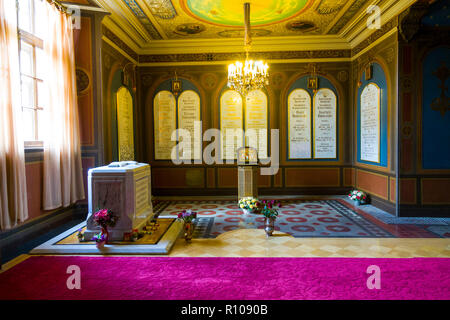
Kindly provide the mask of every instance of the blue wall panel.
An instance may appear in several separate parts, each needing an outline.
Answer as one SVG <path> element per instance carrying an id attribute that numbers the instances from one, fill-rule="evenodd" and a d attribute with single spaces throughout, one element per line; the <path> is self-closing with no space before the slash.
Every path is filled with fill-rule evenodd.
<path id="1" fill-rule="evenodd" d="M 422 167 L 425 169 L 450 169 L 450 104 L 449 106 L 450 97 L 448 89 L 450 86 L 450 77 L 448 76 L 450 65 L 450 47 L 441 47 L 433 50 L 426 56 L 423 65 L 423 77 L 422 81 L 423 85 L 422 96 Z M 443 83 L 435 74 L 439 68 L 444 74 L 447 67 L 447 75 L 445 83 L 445 90 L 442 89 Z M 438 110 L 433 110 L 432 106 L 438 106 L 442 100 L 447 109 L 443 114 Z"/>

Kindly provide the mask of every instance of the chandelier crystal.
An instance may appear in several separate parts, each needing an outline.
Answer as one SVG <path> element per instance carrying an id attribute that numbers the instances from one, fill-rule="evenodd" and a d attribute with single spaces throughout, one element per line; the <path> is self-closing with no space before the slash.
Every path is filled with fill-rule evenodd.
<path id="1" fill-rule="evenodd" d="M 228 66 L 228 87 L 239 92 L 244 96 L 249 92 L 256 89 L 259 89 L 269 84 L 268 77 L 268 64 L 262 60 L 254 61 L 249 58 L 249 51 L 251 46 L 250 27 L 250 3 L 244 3 L 245 31 L 245 44 L 246 58 L 245 62 L 238 61 Z"/>

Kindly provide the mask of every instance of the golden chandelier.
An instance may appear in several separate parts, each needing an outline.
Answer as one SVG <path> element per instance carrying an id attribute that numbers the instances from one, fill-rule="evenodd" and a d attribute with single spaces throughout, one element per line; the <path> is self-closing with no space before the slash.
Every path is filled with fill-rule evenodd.
<path id="1" fill-rule="evenodd" d="M 239 92 L 244 96 L 252 90 L 259 89 L 269 84 L 268 77 L 268 64 L 262 60 L 254 61 L 249 59 L 249 51 L 251 46 L 250 23 L 250 3 L 244 3 L 245 33 L 245 44 L 246 58 L 245 62 L 236 61 L 236 62 L 228 66 L 228 87 Z"/>

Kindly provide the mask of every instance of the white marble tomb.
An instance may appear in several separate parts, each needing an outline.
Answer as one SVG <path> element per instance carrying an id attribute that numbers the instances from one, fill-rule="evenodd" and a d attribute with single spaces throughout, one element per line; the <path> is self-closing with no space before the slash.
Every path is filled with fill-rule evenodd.
<path id="1" fill-rule="evenodd" d="M 126 161 L 122 162 L 114 162 L 107 166 L 90 169 L 88 173 L 88 207 L 89 211 L 87 219 L 87 227 L 84 234 L 86 239 L 91 239 L 94 235 L 99 233 L 101 229 L 93 220 L 93 215 L 97 210 L 104 209 L 111 209 L 119 218 L 116 225 L 112 228 L 108 228 L 110 240 L 123 240 L 124 233 L 128 233 L 135 229 L 142 230 L 148 220 L 152 218 L 154 214 L 153 212 L 151 190 L 151 173 L 149 164 L 139 163 L 132 161 Z"/>

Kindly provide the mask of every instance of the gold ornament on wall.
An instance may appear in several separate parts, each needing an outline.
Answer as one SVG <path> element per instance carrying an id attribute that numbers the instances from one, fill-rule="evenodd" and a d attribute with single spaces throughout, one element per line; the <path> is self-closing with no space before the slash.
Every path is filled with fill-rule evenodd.
<path id="1" fill-rule="evenodd" d="M 308 89 L 312 89 L 315 94 L 319 88 L 319 80 L 317 74 L 317 68 L 316 64 L 313 64 L 312 67 L 312 76 L 308 78 L 307 87 Z"/>
<path id="2" fill-rule="evenodd" d="M 173 93 L 176 98 L 178 95 L 182 90 L 182 81 L 178 79 L 176 71 L 175 72 L 175 80 L 172 80 L 172 93 Z"/>
<path id="3" fill-rule="evenodd" d="M 367 81 L 371 79 L 372 79 L 373 75 L 373 68 L 371 64 L 369 64 L 365 69 L 365 80 Z"/>

